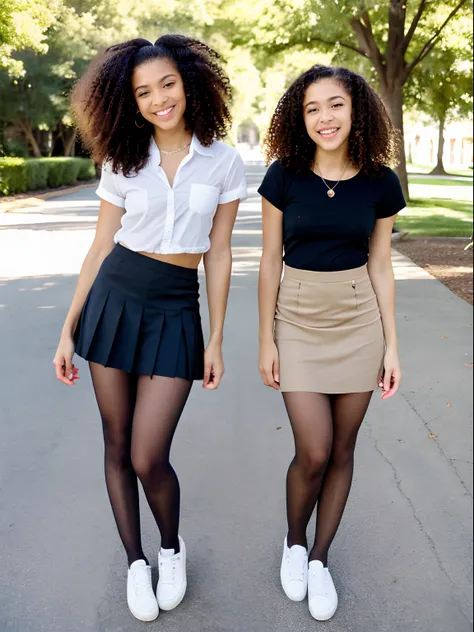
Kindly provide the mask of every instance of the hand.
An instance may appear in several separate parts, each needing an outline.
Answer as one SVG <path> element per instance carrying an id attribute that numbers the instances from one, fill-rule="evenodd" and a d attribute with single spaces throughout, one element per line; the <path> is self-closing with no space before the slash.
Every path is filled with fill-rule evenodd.
<path id="1" fill-rule="evenodd" d="M 66 339 L 61 339 L 53 361 L 55 368 L 57 379 L 66 385 L 70 386 L 75 384 L 75 380 L 80 379 L 77 369 L 72 362 L 75 350 L 75 345 L 72 338 L 68 338 Z"/>
<path id="2" fill-rule="evenodd" d="M 280 390 L 280 371 L 278 350 L 274 341 L 270 339 L 269 341 L 260 343 L 259 364 L 259 371 L 265 385 L 276 390 Z"/>
<path id="3" fill-rule="evenodd" d="M 399 388 L 402 376 L 398 354 L 396 351 L 387 351 L 384 360 L 384 375 L 379 380 L 379 387 L 383 389 L 382 399 L 385 400 L 395 395 Z"/>
<path id="4" fill-rule="evenodd" d="M 204 358 L 204 371 L 203 388 L 209 390 L 213 390 L 217 389 L 224 374 L 224 365 L 222 353 L 222 347 L 220 343 L 209 343 L 205 351 Z"/>

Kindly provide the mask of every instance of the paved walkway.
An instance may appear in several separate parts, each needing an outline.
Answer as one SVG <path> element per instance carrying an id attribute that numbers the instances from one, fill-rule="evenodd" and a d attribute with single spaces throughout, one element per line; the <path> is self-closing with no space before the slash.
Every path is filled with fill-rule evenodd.
<path id="1" fill-rule="evenodd" d="M 340 610 L 331 622 L 319 625 L 310 618 L 306 604 L 288 603 L 279 586 L 279 563 L 285 527 L 283 482 L 293 446 L 280 395 L 261 386 L 257 369 L 257 274 L 261 239 L 258 201 L 255 192 L 264 171 L 259 166 L 248 167 L 252 197 L 242 205 L 234 237 L 234 269 L 225 340 L 227 372 L 220 391 L 208 394 L 196 385 L 178 432 L 173 457 L 183 488 L 182 533 L 189 547 L 189 592 L 182 606 L 145 629 L 167 632 L 308 632 L 319 628 L 335 632 L 467 632 L 472 629 L 471 532 L 472 480 L 472 309 L 417 266 L 395 253 L 398 294 L 398 322 L 405 377 L 401 395 L 386 404 L 375 398 L 359 440 L 354 487 L 342 526 L 332 550 L 332 569 L 340 594 Z M 48 201 L 36 213 L 0 215 L 0 632 L 137 632 L 146 628 L 129 615 L 124 600 L 125 559 L 115 532 L 103 482 L 101 432 L 86 366 L 79 360 L 83 380 L 71 390 L 61 386 L 54 378 L 51 362 L 82 259 L 92 239 L 98 204 L 91 188 Z M 154 562 L 158 542 L 150 511 L 142 504 L 145 550 Z"/>

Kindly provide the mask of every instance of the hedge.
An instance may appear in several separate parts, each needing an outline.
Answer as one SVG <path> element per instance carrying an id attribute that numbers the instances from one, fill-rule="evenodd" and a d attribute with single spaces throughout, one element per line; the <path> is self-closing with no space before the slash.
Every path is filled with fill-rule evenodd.
<path id="1" fill-rule="evenodd" d="M 55 188 L 65 185 L 71 185 L 78 181 L 90 180 L 96 177 L 94 162 L 88 158 L 66 158 L 62 157 L 52 158 L 26 159 L 22 158 L 7 157 L 0 159 L 0 195 L 8 195 L 47 188 Z"/>

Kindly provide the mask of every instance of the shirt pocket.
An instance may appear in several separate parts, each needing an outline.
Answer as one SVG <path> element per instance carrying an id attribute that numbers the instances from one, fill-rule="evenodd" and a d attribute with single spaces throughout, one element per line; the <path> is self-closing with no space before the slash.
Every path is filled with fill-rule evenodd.
<path id="1" fill-rule="evenodd" d="M 189 202 L 189 207 L 192 212 L 201 215 L 206 215 L 214 213 L 217 207 L 220 193 L 219 188 L 213 186 L 200 184 L 192 184 L 190 189 Z"/>

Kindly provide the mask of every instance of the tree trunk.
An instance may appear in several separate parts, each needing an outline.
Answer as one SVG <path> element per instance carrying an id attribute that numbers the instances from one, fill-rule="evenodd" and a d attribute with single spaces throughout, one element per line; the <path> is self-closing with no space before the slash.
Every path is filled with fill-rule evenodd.
<path id="1" fill-rule="evenodd" d="M 403 104 L 403 85 L 397 82 L 390 87 L 392 88 L 387 87 L 382 93 L 382 98 L 395 129 L 399 131 L 401 144 L 399 159 L 399 164 L 396 170 L 399 177 L 404 195 L 407 202 L 409 201 L 409 192 L 404 139 Z"/>
<path id="2" fill-rule="evenodd" d="M 42 156 L 39 146 L 31 128 L 31 123 L 20 120 L 20 124 L 25 135 L 26 140 L 30 144 L 34 157 L 41 158 Z"/>
<path id="3" fill-rule="evenodd" d="M 64 155 L 68 157 L 73 157 L 75 152 L 75 145 L 77 134 L 77 130 L 73 128 L 66 128 L 64 136 L 65 136 L 64 149 Z"/>
<path id="4" fill-rule="evenodd" d="M 439 134 L 438 145 L 437 160 L 437 164 L 434 169 L 430 173 L 430 175 L 446 175 L 446 172 L 444 168 L 443 159 L 445 140 L 444 135 L 444 131 L 446 120 L 446 114 L 444 114 L 440 117 L 439 124 Z"/>

